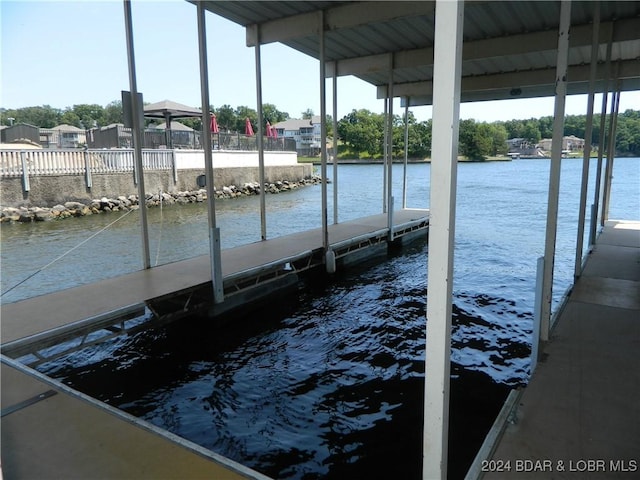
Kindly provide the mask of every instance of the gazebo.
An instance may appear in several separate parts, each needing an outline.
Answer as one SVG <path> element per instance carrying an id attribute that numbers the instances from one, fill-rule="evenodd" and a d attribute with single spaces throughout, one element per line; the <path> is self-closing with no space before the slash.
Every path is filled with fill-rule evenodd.
<path id="1" fill-rule="evenodd" d="M 180 118 L 201 117 L 202 113 L 201 109 L 191 107 L 175 102 L 169 100 L 165 100 L 157 103 L 150 104 L 144 107 L 144 116 L 147 118 L 160 118 L 165 120 L 166 124 L 171 126 L 172 119 Z M 167 148 L 172 148 L 171 133 L 171 128 L 166 129 L 167 141 Z"/>

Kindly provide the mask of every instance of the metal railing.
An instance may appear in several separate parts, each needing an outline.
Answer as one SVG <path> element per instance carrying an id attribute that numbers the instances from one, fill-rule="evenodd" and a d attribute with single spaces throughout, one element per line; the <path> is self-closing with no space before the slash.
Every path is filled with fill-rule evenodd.
<path id="1" fill-rule="evenodd" d="M 143 133 L 143 148 L 152 149 L 201 149 L 201 132 L 195 131 L 169 130 L 168 134 L 165 130 L 154 130 L 146 129 Z M 131 129 L 120 125 L 115 125 L 107 128 L 97 129 L 87 131 L 87 144 L 91 149 L 112 148 L 132 148 L 132 138 Z M 213 149 L 228 150 L 241 150 L 258 151 L 257 135 L 251 136 L 234 132 L 211 133 L 211 143 Z M 264 150 L 269 151 L 296 151 L 295 139 L 282 137 L 278 138 L 264 137 Z"/>

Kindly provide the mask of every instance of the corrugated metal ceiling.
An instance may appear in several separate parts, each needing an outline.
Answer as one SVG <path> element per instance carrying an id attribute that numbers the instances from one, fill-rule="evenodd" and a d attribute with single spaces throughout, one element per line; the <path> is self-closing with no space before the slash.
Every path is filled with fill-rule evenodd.
<path id="1" fill-rule="evenodd" d="M 379 96 L 389 79 L 388 64 L 395 61 L 394 80 L 401 95 L 414 96 L 432 80 L 432 51 L 434 35 L 435 2 L 427 1 L 420 2 L 228 1 L 204 1 L 206 9 L 246 27 L 257 24 L 264 28 L 279 21 L 266 41 L 277 41 L 318 59 L 319 41 L 316 28 L 308 28 L 316 20 L 310 16 L 322 9 L 325 13 L 325 50 L 327 62 L 338 61 L 338 74 L 352 74 L 379 87 Z M 560 1 L 469 1 L 465 4 L 463 68 L 463 98 L 508 98 L 523 85 L 516 84 L 494 88 L 481 87 L 475 92 L 473 79 L 481 77 L 519 79 L 515 74 L 526 72 L 541 72 L 554 70 L 556 61 L 557 29 L 559 24 Z M 640 89 L 640 1 L 573 1 L 571 10 L 572 30 L 581 30 L 570 50 L 569 61 L 575 72 L 582 72 L 578 67 L 589 63 L 591 57 L 590 34 L 595 6 L 600 5 L 602 31 L 600 36 L 599 61 L 604 62 L 606 54 L 607 26 L 614 21 L 614 35 L 622 37 L 615 40 L 612 51 L 613 61 L 622 62 L 622 90 Z M 548 75 L 537 75 L 521 91 L 524 96 L 552 95 L 554 82 Z M 579 92 L 586 88 L 584 78 L 570 75 L 570 91 Z M 398 65 L 398 54 L 415 52 L 413 63 Z M 430 103 L 427 91 L 416 103 Z M 393 54 L 386 63 L 374 55 Z M 355 59 L 361 59 L 357 68 L 353 67 Z M 368 58 L 372 59 L 370 65 L 365 64 Z"/>

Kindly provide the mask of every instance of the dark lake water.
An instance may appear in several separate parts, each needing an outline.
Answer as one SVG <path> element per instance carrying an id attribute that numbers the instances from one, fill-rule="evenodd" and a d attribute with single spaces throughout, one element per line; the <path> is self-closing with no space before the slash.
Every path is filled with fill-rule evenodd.
<path id="1" fill-rule="evenodd" d="M 276 478 L 420 478 L 428 244 L 418 240 L 400 252 L 339 273 L 331 282 L 309 282 L 304 289 L 258 314 L 239 316 L 223 330 L 198 317 L 84 350 L 40 369 L 95 397 Z M 450 477 L 463 476 L 510 388 L 523 384 L 528 379 L 536 258 L 543 255 L 549 160 L 522 160 L 510 162 L 459 164 L 455 260 L 450 447 Z M 6 302 L 136 270 L 141 266 L 137 216 L 134 212 L 2 298 Z M 40 224 L 2 226 L 2 287 L 4 291 L 119 217 L 111 214 Z M 206 209 L 202 204 L 149 210 L 152 264 L 165 263 L 208 252 Z M 572 280 L 582 160 L 563 160 L 554 290 L 555 306 Z M 342 165 L 337 183 L 339 191 L 339 220 L 348 220 L 382 211 L 382 166 Z M 320 187 L 307 187 L 297 191 L 266 197 L 269 238 L 320 226 Z M 223 248 L 259 240 L 260 231 L 257 197 L 217 202 Z M 610 218 L 640 219 L 640 159 L 616 159 Z M 429 208 L 429 165 L 409 165 L 408 207 Z M 401 165 L 394 167 L 396 203 L 401 203 Z M 595 174 L 595 160 L 591 170 L 591 185 Z"/>

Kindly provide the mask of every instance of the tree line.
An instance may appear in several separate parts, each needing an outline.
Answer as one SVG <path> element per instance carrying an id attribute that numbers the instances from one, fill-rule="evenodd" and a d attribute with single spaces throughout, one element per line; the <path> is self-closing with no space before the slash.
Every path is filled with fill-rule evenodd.
<path id="1" fill-rule="evenodd" d="M 553 116 L 546 117 L 492 122 L 479 122 L 473 119 L 461 120 L 459 128 L 459 154 L 472 159 L 479 159 L 508 153 L 507 139 L 520 138 L 534 147 L 542 138 L 552 138 Z M 10 125 L 10 117 L 14 123 L 26 123 L 42 128 L 50 128 L 64 123 L 86 129 L 123 122 L 122 103 L 118 100 L 103 107 L 96 104 L 81 104 L 63 109 L 54 108 L 48 105 L 13 109 L 0 108 L 0 124 Z M 351 112 L 338 121 L 339 157 L 380 158 L 383 154 L 385 115 L 360 108 Z M 640 156 L 640 110 L 627 110 L 618 116 L 616 139 L 616 151 L 619 156 Z M 244 132 L 246 117 L 250 120 L 256 132 L 258 123 L 258 115 L 256 109 L 245 106 L 232 107 L 227 104 L 218 107 L 211 106 L 210 110 L 216 114 L 218 125 L 224 131 L 235 131 Z M 418 122 L 412 111 L 408 113 L 408 154 L 410 158 L 425 158 L 431 154 L 431 120 Z M 393 155 L 402 158 L 405 149 L 404 116 L 394 115 L 392 121 Z M 585 138 L 586 115 L 566 115 L 563 135 L 574 135 L 579 138 Z M 281 111 L 273 104 L 263 104 L 263 121 L 274 124 L 291 118 L 287 112 Z M 599 116 L 594 116 L 592 144 L 599 146 L 602 139 Z M 202 130 L 201 118 L 186 118 L 179 121 L 196 130 Z M 333 138 L 333 125 L 331 117 L 327 116 L 326 123 L 328 136 Z M 300 114 L 302 118 L 311 118 L 314 113 L 310 108 Z M 608 134 L 608 114 L 604 134 Z M 147 125 L 153 121 L 146 119 Z"/>

